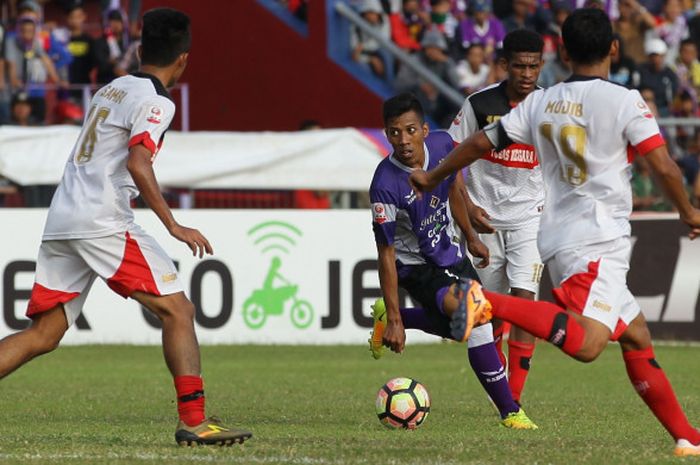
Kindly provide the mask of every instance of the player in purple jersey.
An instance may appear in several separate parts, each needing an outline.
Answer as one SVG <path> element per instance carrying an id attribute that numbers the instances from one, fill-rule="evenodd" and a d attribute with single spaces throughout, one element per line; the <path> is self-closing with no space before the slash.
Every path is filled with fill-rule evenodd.
<path id="1" fill-rule="evenodd" d="M 466 253 L 459 230 L 466 236 L 470 254 L 483 259 L 480 266 L 488 265 L 488 251 L 472 228 L 467 213 L 462 176 L 452 175 L 428 195 L 419 200 L 408 183 L 408 177 L 414 168 L 430 169 L 437 166 L 453 147 L 452 138 L 445 132 L 429 133 L 422 106 L 412 94 L 402 94 L 385 101 L 383 111 L 386 134 L 394 152 L 378 165 L 370 189 L 374 232 L 379 258 L 379 277 L 384 299 L 378 299 L 373 308 L 374 327 L 369 341 L 372 354 L 375 358 L 381 357 L 384 345 L 399 353 L 405 345 L 405 328 L 418 329 L 431 334 L 468 342 L 468 357 L 473 370 L 498 409 L 504 426 L 519 429 L 533 429 L 537 428 L 513 399 L 502 364 L 495 348 L 491 324 L 474 327 L 474 321 L 466 321 L 454 316 L 466 314 L 457 310 L 460 305 L 464 306 L 469 289 L 458 285 L 460 278 L 479 279 Z M 399 308 L 398 286 L 406 290 L 422 308 Z"/>

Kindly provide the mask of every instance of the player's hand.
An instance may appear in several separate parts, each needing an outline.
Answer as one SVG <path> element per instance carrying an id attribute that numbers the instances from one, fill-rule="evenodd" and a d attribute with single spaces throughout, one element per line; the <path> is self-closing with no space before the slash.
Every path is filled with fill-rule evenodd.
<path id="1" fill-rule="evenodd" d="M 491 218 L 489 214 L 482 208 L 478 206 L 474 205 L 469 209 L 468 215 L 474 228 L 478 233 L 482 233 L 491 234 L 495 232 L 495 230 L 489 221 Z"/>
<path id="2" fill-rule="evenodd" d="M 438 183 L 434 181 L 432 181 L 428 173 L 421 169 L 413 170 L 409 177 L 409 183 L 413 189 L 418 199 L 422 199 L 422 193 L 432 191 L 436 187 Z"/>
<path id="3" fill-rule="evenodd" d="M 697 208 L 693 208 L 688 216 L 682 217 L 682 221 L 688 225 L 691 229 L 689 236 L 691 240 L 700 237 L 700 212 Z"/>
<path id="4" fill-rule="evenodd" d="M 387 321 L 387 325 L 383 334 L 383 345 L 387 347 L 392 351 L 396 353 L 400 353 L 404 350 L 405 344 L 405 330 L 402 322 L 400 319 L 396 320 L 390 320 Z"/>
<path id="5" fill-rule="evenodd" d="M 176 224 L 169 231 L 172 236 L 188 245 L 188 246 L 192 251 L 194 257 L 198 256 L 201 260 L 205 253 L 211 255 L 213 254 L 213 250 L 209 242 L 203 234 L 196 229 L 186 227 Z"/>
<path id="6" fill-rule="evenodd" d="M 476 268 L 482 269 L 489 265 L 490 261 L 490 252 L 487 246 L 476 236 L 467 242 L 467 247 L 470 254 L 475 258 L 479 258 L 482 260 L 480 262 L 475 264 Z"/>

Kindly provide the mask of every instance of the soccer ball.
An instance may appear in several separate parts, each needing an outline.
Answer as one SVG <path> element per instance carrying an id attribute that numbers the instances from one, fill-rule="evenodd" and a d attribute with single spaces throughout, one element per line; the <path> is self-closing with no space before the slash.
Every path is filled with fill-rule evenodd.
<path id="1" fill-rule="evenodd" d="M 377 393 L 375 407 L 379 420 L 387 427 L 393 429 L 403 428 L 408 429 L 415 429 L 424 422 L 430 410 L 430 399 L 426 389 L 420 382 L 409 378 L 400 377 L 389 380 Z"/>

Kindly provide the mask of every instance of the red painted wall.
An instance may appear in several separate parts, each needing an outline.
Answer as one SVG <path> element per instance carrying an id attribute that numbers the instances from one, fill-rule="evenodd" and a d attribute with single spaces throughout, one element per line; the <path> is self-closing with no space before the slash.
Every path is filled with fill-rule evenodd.
<path id="1" fill-rule="evenodd" d="M 309 34 L 305 39 L 254 0 L 144 0 L 144 10 L 158 6 L 168 6 L 182 10 L 192 18 L 193 43 L 188 69 L 181 80 L 190 84 L 190 121 L 192 130 L 276 131 L 297 129 L 299 122 L 305 119 L 317 119 L 325 127 L 381 127 L 381 99 L 331 61 L 326 54 L 325 0 L 312 0 L 309 7 Z"/>

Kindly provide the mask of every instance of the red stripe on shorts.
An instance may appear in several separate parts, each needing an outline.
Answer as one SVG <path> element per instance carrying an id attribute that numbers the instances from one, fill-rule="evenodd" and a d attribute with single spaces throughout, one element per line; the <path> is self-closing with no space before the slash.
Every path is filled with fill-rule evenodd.
<path id="1" fill-rule="evenodd" d="M 575 274 L 562 283 L 560 288 L 556 288 L 552 292 L 557 303 L 577 313 L 582 314 L 584 310 L 590 291 L 592 285 L 598 275 L 600 259 L 599 261 L 589 263 L 588 268 L 588 272 Z M 628 325 L 620 319 L 617 323 L 615 330 L 609 339 L 615 342 L 626 329 Z"/>
<path id="2" fill-rule="evenodd" d="M 154 295 L 160 295 L 149 266 L 137 242 L 127 232 L 125 249 L 121 264 L 115 274 L 107 280 L 107 285 L 118 294 L 126 298 L 136 291 L 140 291 Z"/>
<path id="3" fill-rule="evenodd" d="M 590 292 L 590 288 L 598 275 L 600 260 L 589 263 L 587 272 L 574 274 L 562 283 L 560 287 L 552 290 L 555 299 L 559 305 L 580 314 L 583 313 Z"/>
<path id="4" fill-rule="evenodd" d="M 80 292 L 68 292 L 49 289 L 37 283 L 34 283 L 31 294 L 26 313 L 26 317 L 31 317 L 37 314 L 50 310 L 60 304 L 66 303 L 80 295 Z"/>

